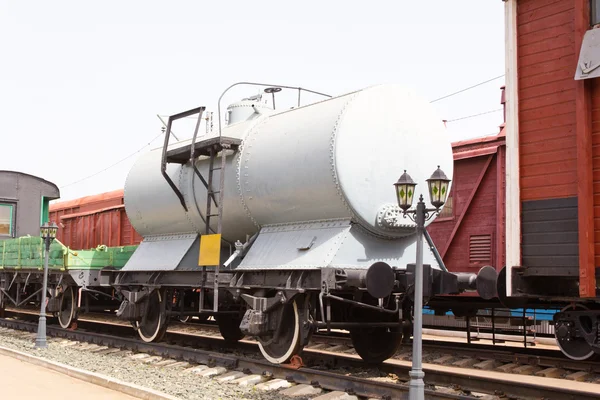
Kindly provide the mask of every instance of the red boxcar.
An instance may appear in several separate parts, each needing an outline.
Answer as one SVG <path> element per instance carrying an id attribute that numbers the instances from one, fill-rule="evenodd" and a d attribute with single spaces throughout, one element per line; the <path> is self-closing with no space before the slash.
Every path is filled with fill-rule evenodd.
<path id="1" fill-rule="evenodd" d="M 506 127 L 507 153 L 507 245 L 506 249 L 507 277 L 507 295 L 533 299 L 550 297 L 575 300 L 585 298 L 600 302 L 600 262 L 600 71 L 597 67 L 600 61 L 600 54 L 597 50 L 600 40 L 600 0 L 557 1 L 539 0 L 506 0 L 505 4 L 506 40 L 507 123 Z"/>
<path id="2" fill-rule="evenodd" d="M 59 226 L 57 237 L 63 244 L 75 249 L 85 249 L 94 248 L 99 245 L 114 246 L 122 246 L 139 244 L 143 238 L 132 228 L 124 208 L 123 189 L 68 201 L 58 202 L 50 205 L 50 220 L 56 222 Z"/>
<path id="3" fill-rule="evenodd" d="M 491 136 L 453 143 L 454 163 L 454 173 L 452 187 L 445 208 L 437 219 L 427 228 L 447 268 L 452 272 L 477 272 L 483 265 L 491 265 L 499 272 L 504 265 L 505 228 L 505 142 L 504 129 L 496 136 Z"/>

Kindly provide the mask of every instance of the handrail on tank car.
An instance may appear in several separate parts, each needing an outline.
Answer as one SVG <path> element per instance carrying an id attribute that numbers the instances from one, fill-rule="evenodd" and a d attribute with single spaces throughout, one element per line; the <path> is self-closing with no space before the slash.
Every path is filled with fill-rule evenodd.
<path id="1" fill-rule="evenodd" d="M 251 82 L 237 82 L 228 87 L 220 96 L 218 102 L 218 113 L 219 133 L 219 137 L 221 137 L 221 101 L 223 96 L 232 88 L 239 85 L 264 86 L 298 90 L 298 107 L 300 107 L 300 99 L 301 91 L 305 91 L 311 93 L 327 97 L 332 99 L 333 96 L 304 88 L 281 85 L 266 84 Z"/>
<path id="2" fill-rule="evenodd" d="M 203 106 L 169 116 L 165 134 L 161 159 L 161 173 L 180 201 L 181 205 L 187 213 L 188 209 L 183 196 L 181 192 L 168 175 L 166 171 L 167 157 L 167 152 L 172 125 L 173 121 L 187 117 L 195 114 L 199 114 L 198 118 L 198 122 L 196 126 L 191 145 L 191 158 L 193 155 L 194 147 L 194 143 L 197 135 L 198 129 L 202 115 L 206 108 Z"/>

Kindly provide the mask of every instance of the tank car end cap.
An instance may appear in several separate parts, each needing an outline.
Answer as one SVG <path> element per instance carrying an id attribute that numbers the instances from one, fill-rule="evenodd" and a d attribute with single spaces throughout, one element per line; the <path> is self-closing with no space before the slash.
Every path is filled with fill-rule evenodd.
<path id="1" fill-rule="evenodd" d="M 366 274 L 366 285 L 368 293 L 375 298 L 384 298 L 391 294 L 394 284 L 395 279 L 393 270 L 386 262 L 376 262 L 369 267 Z"/>
<path id="2" fill-rule="evenodd" d="M 497 296 L 497 278 L 498 276 L 495 269 L 490 266 L 483 266 L 479 271 L 476 278 L 476 286 L 478 294 L 485 300 L 489 300 Z"/>

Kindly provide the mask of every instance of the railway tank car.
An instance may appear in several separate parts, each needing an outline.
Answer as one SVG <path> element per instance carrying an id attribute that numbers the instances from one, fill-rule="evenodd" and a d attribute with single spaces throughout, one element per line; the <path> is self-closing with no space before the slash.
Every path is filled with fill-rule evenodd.
<path id="1" fill-rule="evenodd" d="M 398 85 L 379 85 L 292 109 L 279 110 L 264 103 L 259 95 L 228 106 L 228 125 L 221 127 L 220 110 L 218 133 L 197 140 L 198 127 L 205 110 L 204 106 L 169 117 L 164 145 L 140 157 L 129 172 L 124 187 L 125 210 L 133 227 L 144 239 L 121 271 L 103 271 L 104 282 L 114 287 L 124 299 L 117 315 L 131 322 L 144 341 L 161 340 L 171 315 L 214 315 L 225 339 L 238 340 L 247 335 L 257 338 L 262 355 L 272 363 L 285 363 L 298 354 L 316 329 L 348 328 L 357 353 L 367 362 L 380 362 L 392 355 L 411 332 L 411 312 L 417 237 L 414 223 L 398 208 L 393 182 L 407 169 L 420 191 L 427 192 L 427 179 L 437 166 L 452 179 L 453 163 L 452 149 L 441 120 L 435 116 L 428 102 Z M 495 295 L 495 273 L 455 274 L 447 272 L 427 234 L 428 245 L 424 250 L 425 296 L 477 290 L 483 298 Z M 169 144 L 171 128 L 177 120 L 195 115 L 199 118 L 192 139 Z M 272 85 L 264 91 L 274 95 L 283 88 L 298 90 L 299 99 L 303 89 Z"/>

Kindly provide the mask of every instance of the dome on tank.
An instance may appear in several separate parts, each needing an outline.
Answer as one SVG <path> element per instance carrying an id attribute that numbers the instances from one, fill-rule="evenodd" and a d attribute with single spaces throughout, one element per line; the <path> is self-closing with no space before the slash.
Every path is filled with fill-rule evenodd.
<path id="1" fill-rule="evenodd" d="M 227 108 L 226 120 L 228 126 L 253 119 L 262 114 L 273 112 L 273 109 L 264 101 L 262 101 L 262 94 L 257 94 L 259 95 L 252 96 L 230 104 Z"/>

